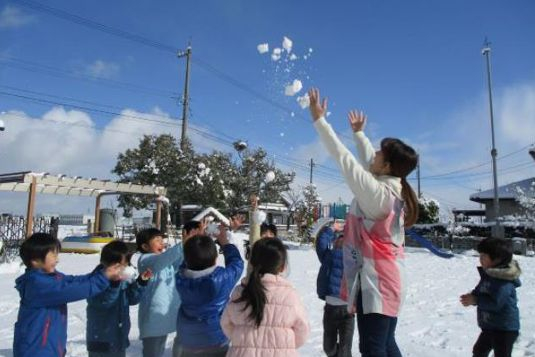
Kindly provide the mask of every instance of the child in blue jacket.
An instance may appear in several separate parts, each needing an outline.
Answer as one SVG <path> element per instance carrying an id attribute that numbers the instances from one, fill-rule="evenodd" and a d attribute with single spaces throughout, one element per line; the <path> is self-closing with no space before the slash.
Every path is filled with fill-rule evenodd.
<path id="1" fill-rule="evenodd" d="M 347 303 L 340 298 L 340 290 L 344 274 L 342 240 L 341 235 L 342 228 L 339 223 L 335 221 L 331 227 L 327 227 L 321 230 L 316 241 L 316 252 L 321 264 L 317 279 L 317 291 L 318 297 L 326 302 L 324 309 L 323 322 L 324 333 L 323 334 L 323 349 L 327 356 L 348 357 L 352 357 L 352 342 L 355 324 L 355 315 L 348 313 L 347 307 Z"/>
<path id="2" fill-rule="evenodd" d="M 480 260 L 481 266 L 478 268 L 481 280 L 473 291 L 460 297 L 461 303 L 465 306 L 476 305 L 478 324 L 482 331 L 473 348 L 473 357 L 487 356 L 493 349 L 495 357 L 511 357 L 513 345 L 519 334 L 520 325 L 519 320 L 519 310 L 517 304 L 516 288 L 520 287 L 519 277 L 521 272 L 518 262 L 512 259 L 512 249 L 511 242 L 504 239 L 488 238 L 480 242 L 477 249 L 480 254 Z"/>
<path id="3" fill-rule="evenodd" d="M 140 231 L 136 236 L 136 245 L 140 255 L 137 262 L 138 271 L 144 271 L 148 269 L 152 271 L 153 276 L 148 283 L 144 293 L 140 300 L 138 314 L 138 321 L 143 350 L 143 357 L 161 357 L 165 350 L 167 335 L 176 331 L 176 321 L 180 300 L 175 283 L 175 276 L 183 260 L 182 243 L 178 244 L 166 249 L 162 232 L 154 228 L 150 228 Z M 173 349 L 177 348 L 178 344 L 175 337 Z"/>
<path id="4" fill-rule="evenodd" d="M 130 326 L 129 306 L 138 304 L 145 287 L 151 275 L 151 270 L 146 270 L 135 280 L 125 272 L 119 277 L 112 279 L 110 286 L 103 292 L 87 300 L 87 319 L 86 340 L 89 357 L 125 357 L 127 348 L 130 344 L 128 338 Z M 101 269 L 118 263 L 124 269 L 129 266 L 130 254 L 127 244 L 121 241 L 113 241 L 103 247 L 101 253 L 100 264 L 96 269 Z"/>
<path id="5" fill-rule="evenodd" d="M 218 254 L 216 245 L 211 237 L 200 235 L 195 236 L 186 241 L 184 245 L 184 254 L 185 264 L 177 275 L 176 280 L 176 286 L 182 300 L 177 320 L 177 333 L 181 349 L 173 357 L 201 356 L 206 357 L 224 357 L 228 349 L 229 341 L 223 332 L 220 323 L 222 313 L 230 298 L 231 293 L 242 273 L 244 264 L 237 247 L 229 243 L 226 231 L 222 225 L 217 240 L 221 247 L 225 258 L 225 268 L 215 265 Z"/>
<path id="6" fill-rule="evenodd" d="M 58 262 L 58 255 L 60 248 L 60 241 L 46 233 L 36 233 L 22 243 L 20 250 L 20 256 L 27 269 L 24 274 L 16 279 L 16 288 L 21 296 L 20 305 L 14 331 L 13 353 L 14 357 L 62 357 L 66 355 L 67 328 L 67 303 L 85 299 L 97 295 L 109 287 L 109 279 L 114 279 L 121 273 L 119 264 L 112 265 L 107 268 L 98 269 L 87 275 L 74 276 L 62 274 L 55 269 Z"/>

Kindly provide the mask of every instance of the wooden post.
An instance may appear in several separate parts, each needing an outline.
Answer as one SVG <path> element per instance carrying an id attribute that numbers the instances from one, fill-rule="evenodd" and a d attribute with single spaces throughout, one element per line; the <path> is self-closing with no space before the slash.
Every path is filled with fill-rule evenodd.
<path id="1" fill-rule="evenodd" d="M 32 177 L 32 182 L 30 185 L 30 187 L 28 199 L 28 203 L 26 221 L 26 231 L 25 233 L 27 238 L 31 236 L 33 232 L 33 219 L 35 206 L 35 202 L 37 181 L 35 176 Z"/>
<path id="2" fill-rule="evenodd" d="M 161 217 L 162 205 L 162 201 L 159 199 L 157 199 L 156 206 L 156 220 L 155 225 L 157 229 L 160 229 L 161 227 Z"/>
<path id="3" fill-rule="evenodd" d="M 99 232 L 100 214 L 100 206 L 101 194 L 99 194 L 96 198 L 95 212 L 94 227 L 93 232 Z"/>

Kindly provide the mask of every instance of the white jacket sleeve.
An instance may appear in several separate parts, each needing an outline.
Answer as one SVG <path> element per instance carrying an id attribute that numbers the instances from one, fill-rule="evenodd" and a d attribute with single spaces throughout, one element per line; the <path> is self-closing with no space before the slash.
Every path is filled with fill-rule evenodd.
<path id="1" fill-rule="evenodd" d="M 391 193 L 384 183 L 379 182 L 376 177 L 364 168 L 338 138 L 332 128 L 326 121 L 324 117 L 315 121 L 314 125 L 320 136 L 321 141 L 328 151 L 331 156 L 337 163 L 345 180 L 358 202 L 360 207 L 366 218 L 375 220 L 384 218 L 390 211 L 391 197 Z"/>
<path id="2" fill-rule="evenodd" d="M 353 136 L 357 149 L 359 159 L 363 167 L 368 171 L 369 171 L 375 157 L 375 150 L 373 146 L 370 141 L 364 133 L 363 131 L 359 131 L 353 134 Z"/>

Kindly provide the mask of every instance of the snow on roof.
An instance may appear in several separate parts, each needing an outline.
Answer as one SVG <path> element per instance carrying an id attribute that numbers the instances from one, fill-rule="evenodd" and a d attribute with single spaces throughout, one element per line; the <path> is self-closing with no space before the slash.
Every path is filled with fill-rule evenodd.
<path id="1" fill-rule="evenodd" d="M 192 218 L 192 220 L 199 221 L 200 221 L 205 217 L 211 214 L 213 215 L 219 220 L 223 223 L 229 227 L 230 223 L 229 219 L 222 214 L 216 209 L 212 207 L 209 207 L 204 210 L 196 215 L 196 216 Z"/>
<path id="2" fill-rule="evenodd" d="M 524 193 L 530 197 L 535 197 L 535 176 L 521 181 L 515 182 L 502 186 L 498 187 L 498 197 L 503 200 L 508 199 L 515 199 L 517 196 L 517 188 L 521 189 Z M 478 202 L 494 199 L 494 189 L 490 189 L 485 191 L 475 193 L 470 196 L 470 200 Z"/>

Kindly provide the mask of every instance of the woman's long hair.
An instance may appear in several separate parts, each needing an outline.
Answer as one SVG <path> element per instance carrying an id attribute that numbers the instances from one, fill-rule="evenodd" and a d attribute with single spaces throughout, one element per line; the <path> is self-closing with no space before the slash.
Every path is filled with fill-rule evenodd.
<path id="1" fill-rule="evenodd" d="M 280 240 L 276 238 L 263 238 L 254 243 L 251 254 L 250 263 L 253 269 L 245 286 L 243 286 L 243 290 L 240 297 L 233 302 L 245 302 L 245 306 L 243 310 L 246 310 L 250 305 L 251 311 L 248 317 L 255 322 L 256 327 L 260 326 L 264 316 L 264 308 L 267 301 L 266 293 L 266 289 L 261 279 L 264 274 L 272 274 L 276 275 L 280 273 L 282 269 L 286 266 L 287 254 L 286 248 Z"/>
<path id="2" fill-rule="evenodd" d="M 418 198 L 406 178 L 416 167 L 419 159 L 418 155 L 414 149 L 398 139 L 392 138 L 384 138 L 381 142 L 381 150 L 384 156 L 384 160 L 390 164 L 390 175 L 401 178 L 402 192 L 401 191 L 402 197 L 405 203 L 405 227 L 409 227 L 416 223 L 419 213 Z"/>

